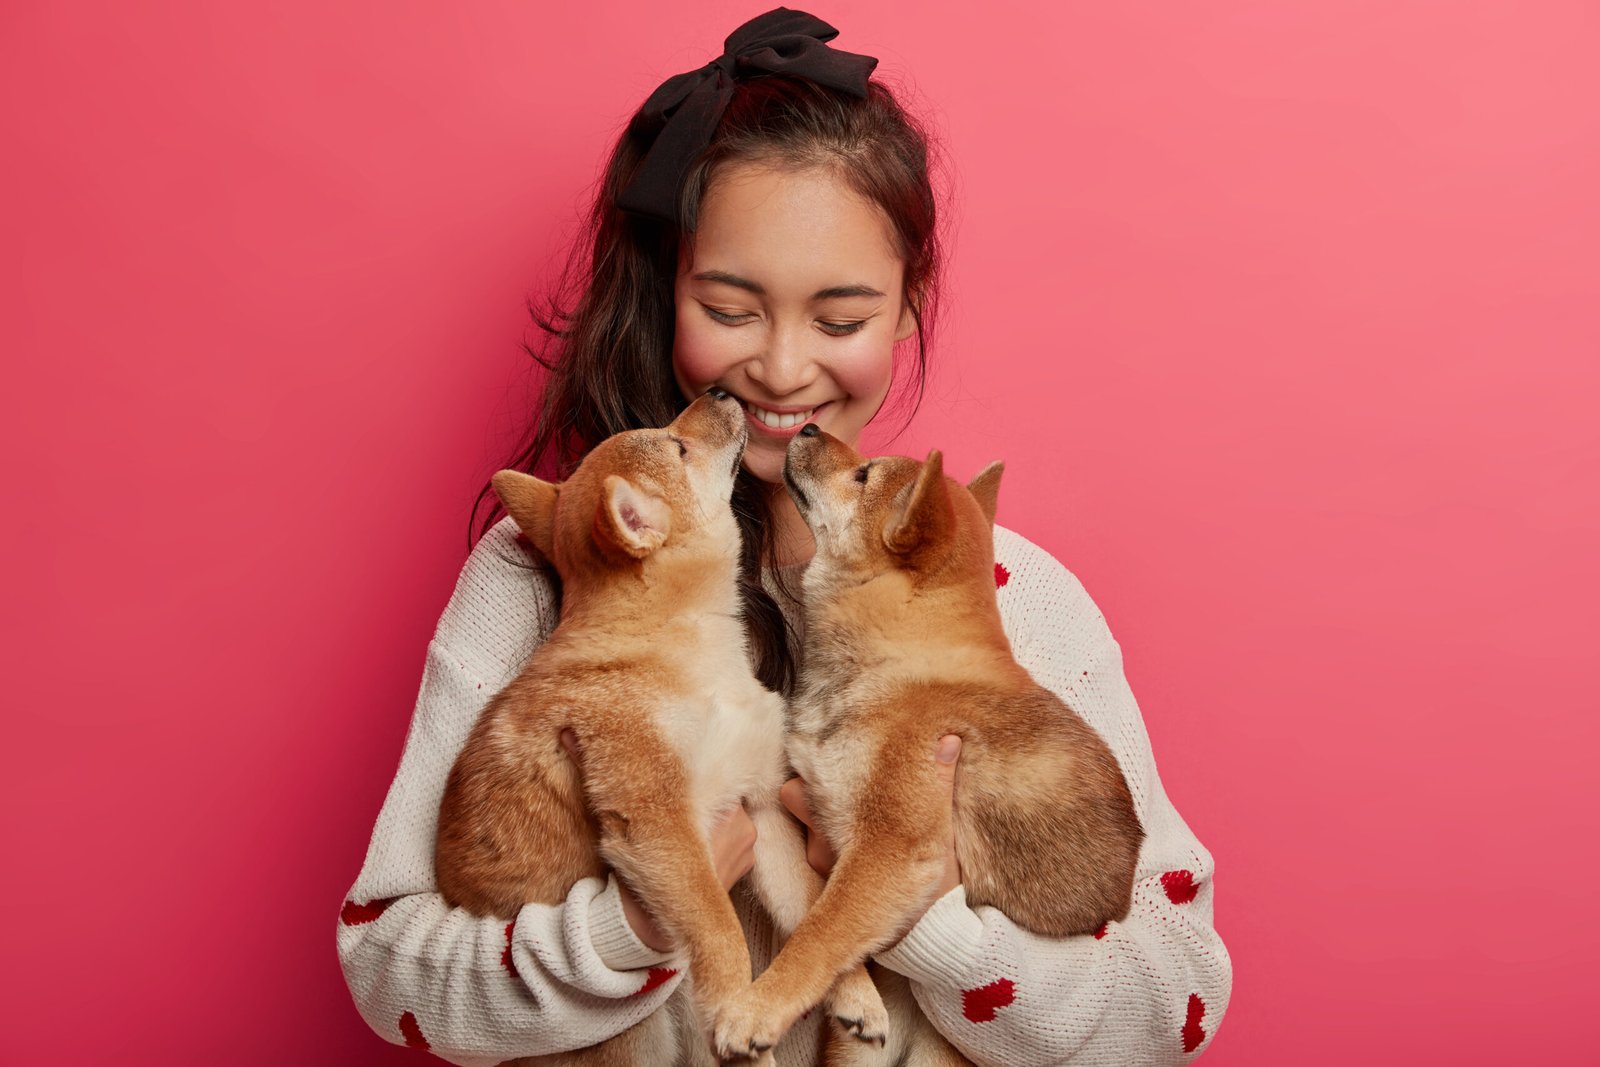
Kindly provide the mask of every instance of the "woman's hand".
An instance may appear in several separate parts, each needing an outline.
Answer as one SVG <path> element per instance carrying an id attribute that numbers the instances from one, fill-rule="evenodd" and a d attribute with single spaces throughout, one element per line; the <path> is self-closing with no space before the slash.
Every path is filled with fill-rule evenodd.
<path id="1" fill-rule="evenodd" d="M 950 830 L 946 843 L 944 864 L 930 900 L 931 904 L 962 882 L 955 840 L 955 822 L 953 810 L 953 792 L 956 767 L 962 744 L 959 735 L 944 735 L 933 753 L 938 774 L 945 789 L 945 803 L 951 805 Z M 814 826 L 806 792 L 806 782 L 801 778 L 795 777 L 786 782 L 780 791 L 780 800 L 789 811 L 807 827 L 807 859 L 812 868 L 826 878 L 830 873 L 838 856 L 819 829 Z"/>
<path id="2" fill-rule="evenodd" d="M 730 890 L 754 865 L 755 826 L 743 805 L 737 805 L 721 816 L 710 832 L 711 854 L 718 878 L 725 890 Z M 642 943 L 659 952 L 669 952 L 673 946 L 659 929 L 619 875 L 618 880 L 620 902 L 628 922 Z M 562 730 L 561 742 L 581 774 L 583 766 L 581 751 L 571 730 Z"/>

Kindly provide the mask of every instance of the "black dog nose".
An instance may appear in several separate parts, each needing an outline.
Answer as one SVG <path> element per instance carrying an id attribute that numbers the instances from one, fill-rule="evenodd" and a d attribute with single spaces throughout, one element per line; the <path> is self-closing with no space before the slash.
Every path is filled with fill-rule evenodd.
<path id="1" fill-rule="evenodd" d="M 814 423 L 806 423 L 798 432 L 800 436 L 813 437 L 819 435 L 820 431 Z"/>
<path id="2" fill-rule="evenodd" d="M 715 399 L 719 400 L 728 398 L 730 395 L 727 391 L 719 386 L 714 386 L 707 392 Z"/>

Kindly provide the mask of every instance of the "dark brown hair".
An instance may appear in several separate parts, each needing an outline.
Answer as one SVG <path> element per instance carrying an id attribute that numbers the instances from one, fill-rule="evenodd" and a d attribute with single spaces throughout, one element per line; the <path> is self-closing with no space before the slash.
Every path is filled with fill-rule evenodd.
<path id="1" fill-rule="evenodd" d="M 740 80 L 710 144 L 686 177 L 680 196 L 681 228 L 619 210 L 615 200 L 636 171 L 647 147 L 625 129 L 614 148 L 582 234 L 571 248 L 565 272 L 540 309 L 531 300 L 528 308 L 544 337 L 525 350 L 547 373 L 538 412 L 519 449 L 505 466 L 553 480 L 566 479 L 593 445 L 618 431 L 666 425 L 687 404 L 676 386 L 671 363 L 675 322 L 674 288 L 681 247 L 692 243 L 700 202 L 720 168 L 747 163 L 828 169 L 885 213 L 904 265 L 904 293 L 917 324 L 915 388 L 906 417 L 920 404 L 926 379 L 926 354 L 936 317 L 942 241 L 929 163 L 937 163 L 935 141 L 883 83 L 871 80 L 865 100 L 799 78 L 771 74 Z M 768 496 L 781 491 L 740 470 L 732 501 L 743 537 L 741 582 L 745 619 L 759 678 L 770 688 L 787 694 L 795 680 L 783 615 L 761 584 L 760 567 L 774 564 Z M 471 523 L 486 495 L 494 506 L 476 530 L 479 539 L 505 511 L 486 482 L 469 517 L 469 548 L 475 540 Z"/>

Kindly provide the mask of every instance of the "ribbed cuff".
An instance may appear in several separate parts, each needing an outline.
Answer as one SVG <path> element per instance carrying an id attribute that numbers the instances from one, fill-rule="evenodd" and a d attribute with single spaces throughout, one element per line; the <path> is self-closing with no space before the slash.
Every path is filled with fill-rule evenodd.
<path id="1" fill-rule="evenodd" d="M 588 915 L 592 943 L 596 954 L 605 965 L 614 970 L 632 970 L 656 965 L 673 957 L 670 953 L 662 953 L 644 944 L 633 930 L 622 907 L 619 884 L 614 873 L 609 873 L 605 888 L 591 900 Z"/>
<path id="2" fill-rule="evenodd" d="M 936 901 L 899 942 L 877 953 L 875 957 L 878 963 L 921 984 L 947 988 L 963 988 L 977 959 L 983 935 L 982 919 L 967 905 L 964 887 L 958 885 Z"/>

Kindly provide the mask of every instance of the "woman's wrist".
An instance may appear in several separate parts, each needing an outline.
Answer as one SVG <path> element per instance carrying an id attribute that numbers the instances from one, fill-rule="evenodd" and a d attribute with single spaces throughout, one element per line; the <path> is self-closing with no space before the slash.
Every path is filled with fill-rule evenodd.
<path id="1" fill-rule="evenodd" d="M 668 952 L 673 948 L 622 880 L 618 879 L 618 895 L 624 916 L 635 935 L 646 946 L 658 952 Z"/>

